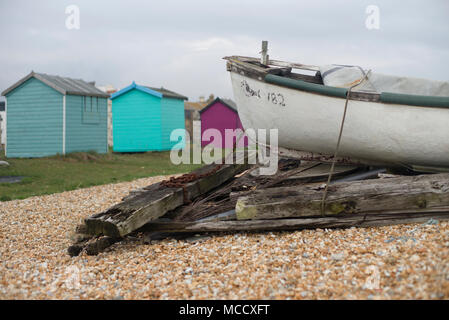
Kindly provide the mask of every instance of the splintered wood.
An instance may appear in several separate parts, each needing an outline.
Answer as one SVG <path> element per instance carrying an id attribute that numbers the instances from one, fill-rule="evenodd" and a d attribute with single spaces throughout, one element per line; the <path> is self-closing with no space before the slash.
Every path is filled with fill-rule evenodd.
<path id="1" fill-rule="evenodd" d="M 209 165 L 183 176 L 157 183 L 133 192 L 120 203 L 102 212 L 85 219 L 85 223 L 77 228 L 74 244 L 68 250 L 71 256 L 77 255 L 84 250 L 88 254 L 97 254 L 129 234 L 145 233 L 149 234 L 245 231 L 290 230 L 322 228 L 333 228 L 379 226 L 392 224 L 424 222 L 430 219 L 449 220 L 449 173 L 412 176 L 396 176 L 392 178 L 374 179 L 338 183 L 338 179 L 347 180 L 367 179 L 367 168 L 342 165 L 336 166 L 333 183 L 329 187 L 324 212 L 320 212 L 323 186 L 329 171 L 329 164 L 280 158 L 278 172 L 272 176 L 262 176 L 258 174 L 258 167 L 241 164 Z"/>
<path id="2" fill-rule="evenodd" d="M 375 214 L 395 210 L 418 211 L 422 209 L 444 207 L 449 207 L 449 174 L 439 174 L 437 175 L 428 175 L 393 178 L 384 180 L 376 179 L 372 180 L 337 183 L 329 187 L 329 194 L 325 203 L 325 215 Z M 322 201 L 322 186 L 304 186 L 275 188 L 267 190 L 255 190 L 248 195 L 239 198 L 236 205 L 236 211 L 237 219 L 273 219 L 289 217 L 311 217 L 319 215 Z"/>
<path id="3" fill-rule="evenodd" d="M 171 180 L 167 182 L 161 182 L 150 186 L 119 203 L 106 211 L 93 216 L 85 220 L 86 228 L 86 233 L 92 235 L 97 235 L 101 234 L 113 237 L 122 237 L 150 222 L 162 216 L 169 211 L 174 209 L 219 186 L 236 175 L 246 168 L 246 165 L 209 165 L 198 170 L 188 175 L 191 177 L 199 177 L 181 185 L 182 177 L 177 178 L 177 181 Z"/>

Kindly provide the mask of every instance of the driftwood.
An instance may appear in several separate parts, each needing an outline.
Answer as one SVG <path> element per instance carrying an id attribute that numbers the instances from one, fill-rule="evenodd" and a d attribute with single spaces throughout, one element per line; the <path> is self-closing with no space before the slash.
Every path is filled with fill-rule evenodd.
<path id="1" fill-rule="evenodd" d="M 220 165 L 213 164 L 200 168 L 189 175 L 203 176 L 191 182 L 186 183 L 181 187 L 168 187 L 162 183 L 157 183 L 148 187 L 141 191 L 127 198 L 122 202 L 101 213 L 97 214 L 85 219 L 86 233 L 92 235 L 104 235 L 112 237 L 122 237 L 132 232 L 145 224 L 162 216 L 169 211 L 172 210 L 219 186 L 247 168 L 248 164 L 242 164 Z M 213 173 L 208 175 L 208 171 Z"/>
<path id="2" fill-rule="evenodd" d="M 335 183 L 329 187 L 325 208 L 324 215 L 334 216 L 338 215 L 386 212 L 394 210 L 400 210 L 419 211 L 428 208 L 449 206 L 449 174 L 445 174 L 409 176 L 387 179 L 377 179 L 362 181 Z M 323 192 L 322 186 L 283 187 L 263 190 L 256 190 L 238 199 L 236 206 L 236 214 L 238 220 L 251 219 L 276 219 L 288 217 L 304 217 L 319 216 L 321 212 L 321 204 Z"/>
<path id="3" fill-rule="evenodd" d="M 237 175 L 235 179 L 230 180 L 224 183 L 219 187 L 208 193 L 203 194 L 197 198 L 194 202 L 181 206 L 165 215 L 164 218 L 171 218 L 176 221 L 195 221 L 203 218 L 234 209 L 237 198 L 234 199 L 230 197 L 231 193 L 241 191 L 246 191 L 254 188 L 259 188 L 264 185 L 273 181 L 281 181 L 280 176 L 285 172 L 300 168 L 300 161 L 292 159 L 280 159 L 277 174 L 270 176 L 255 176 L 251 173 L 258 169 L 257 165 L 252 166 L 251 168 Z"/>
<path id="4" fill-rule="evenodd" d="M 184 205 L 166 214 L 163 218 L 171 218 L 175 221 L 196 221 L 203 218 L 227 211 L 234 210 L 238 197 L 246 194 L 252 190 L 256 190 L 284 186 L 302 185 L 308 182 L 324 181 L 328 178 L 323 172 L 329 172 L 330 168 L 330 164 L 324 164 L 316 162 L 301 161 L 294 159 L 281 159 L 279 161 L 278 171 L 275 175 L 263 176 L 259 176 L 259 168 L 255 166 L 241 174 L 237 178 L 223 184 L 212 192 L 202 195 L 192 203 Z M 347 175 L 355 171 L 365 169 L 346 165 L 338 165 L 335 169 L 334 177 L 337 178 L 343 175 Z"/>
<path id="5" fill-rule="evenodd" d="M 96 255 L 104 250 L 113 244 L 123 239 L 121 238 L 116 238 L 105 236 L 100 236 L 102 237 L 88 239 L 81 241 L 76 242 L 70 246 L 69 245 L 68 252 L 69 256 L 76 256 L 80 254 L 84 249 L 87 255 Z"/>
<path id="6" fill-rule="evenodd" d="M 335 217 L 286 218 L 282 219 L 246 220 L 206 221 L 180 222 L 157 220 L 144 226 L 140 231 L 151 232 L 186 232 L 190 233 L 211 232 L 252 231 L 273 231 L 294 230 L 324 228 L 368 227 L 373 226 L 382 226 L 403 223 L 423 223 L 430 219 L 445 220 L 449 220 L 449 207 L 434 209 L 426 209 L 418 211 L 399 211 L 381 212 L 364 215 L 346 215 Z"/>
<path id="7" fill-rule="evenodd" d="M 449 173 L 417 176 L 398 176 L 385 179 L 357 180 L 377 177 L 379 173 L 384 173 L 386 169 L 370 169 L 345 165 L 335 167 L 335 178 L 329 186 L 324 213 L 321 213 L 321 203 L 324 190 L 321 181 L 326 180 L 330 164 L 280 158 L 278 172 L 272 176 L 259 176 L 257 167 L 246 164 L 222 165 L 209 165 L 176 179 L 162 182 L 131 192 L 122 202 L 102 212 L 85 219 L 84 224 L 78 226 L 72 238 L 73 245 L 68 248 L 68 253 L 73 256 L 83 252 L 89 255 L 99 254 L 115 242 L 141 236 L 144 231 L 144 242 L 169 236 L 180 237 L 202 232 L 274 231 L 327 228 L 365 227 L 407 223 L 422 223 L 430 219 L 449 220 Z"/>

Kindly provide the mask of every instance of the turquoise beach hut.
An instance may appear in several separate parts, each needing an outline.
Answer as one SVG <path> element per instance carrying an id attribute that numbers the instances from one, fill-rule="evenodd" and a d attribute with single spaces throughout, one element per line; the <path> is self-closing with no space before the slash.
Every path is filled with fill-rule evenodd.
<path id="1" fill-rule="evenodd" d="M 176 144 L 180 141 L 170 141 L 170 135 L 173 130 L 178 129 L 184 129 L 185 125 L 184 106 L 184 101 L 189 98 L 164 88 L 156 88 L 138 85 L 134 81 L 131 85 L 111 95 L 112 105 L 113 141 L 113 148 L 114 152 L 138 152 L 170 150 Z M 185 145 L 177 145 L 182 149 Z"/>
<path id="2" fill-rule="evenodd" d="M 107 139 L 107 100 L 109 95 L 96 88 L 93 82 L 86 82 L 82 80 L 32 72 L 1 93 L 6 97 L 6 142 L 5 151 L 7 157 L 42 157 L 73 152 L 92 151 L 105 154 L 108 150 Z"/>

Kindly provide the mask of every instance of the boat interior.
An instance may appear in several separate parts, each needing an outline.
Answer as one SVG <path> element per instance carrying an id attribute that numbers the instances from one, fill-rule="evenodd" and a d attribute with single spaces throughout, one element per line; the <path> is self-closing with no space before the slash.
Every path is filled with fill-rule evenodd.
<path id="1" fill-rule="evenodd" d="M 319 66 L 301 64 L 269 59 L 264 65 L 259 58 L 240 56 L 229 56 L 222 59 L 227 60 L 227 70 L 251 78 L 281 86 L 303 91 L 346 99 L 390 104 L 426 107 L 449 108 L 449 96 L 441 96 L 413 94 L 389 92 L 371 92 L 352 90 L 344 87 L 340 87 L 325 85 L 322 78 Z M 445 85 L 449 83 L 440 82 Z M 427 84 L 428 83 L 424 83 L 424 88 Z"/>
<path id="2" fill-rule="evenodd" d="M 324 85 L 318 66 L 306 65 L 275 60 L 270 59 L 268 65 L 265 65 L 261 63 L 260 59 L 251 57 L 239 56 L 230 56 L 223 59 L 241 66 L 244 68 L 248 68 L 261 75 L 271 74 L 285 77 L 297 80 L 300 80 L 316 84 Z"/>

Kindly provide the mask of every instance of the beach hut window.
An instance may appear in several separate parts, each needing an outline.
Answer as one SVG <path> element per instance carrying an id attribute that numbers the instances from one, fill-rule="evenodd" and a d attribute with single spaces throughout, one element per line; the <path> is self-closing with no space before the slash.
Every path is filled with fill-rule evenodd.
<path id="1" fill-rule="evenodd" d="M 98 97 L 94 97 L 90 96 L 91 97 L 83 97 L 82 100 L 82 119 L 83 123 L 90 124 L 96 124 L 100 123 L 100 113 L 99 106 Z"/>

